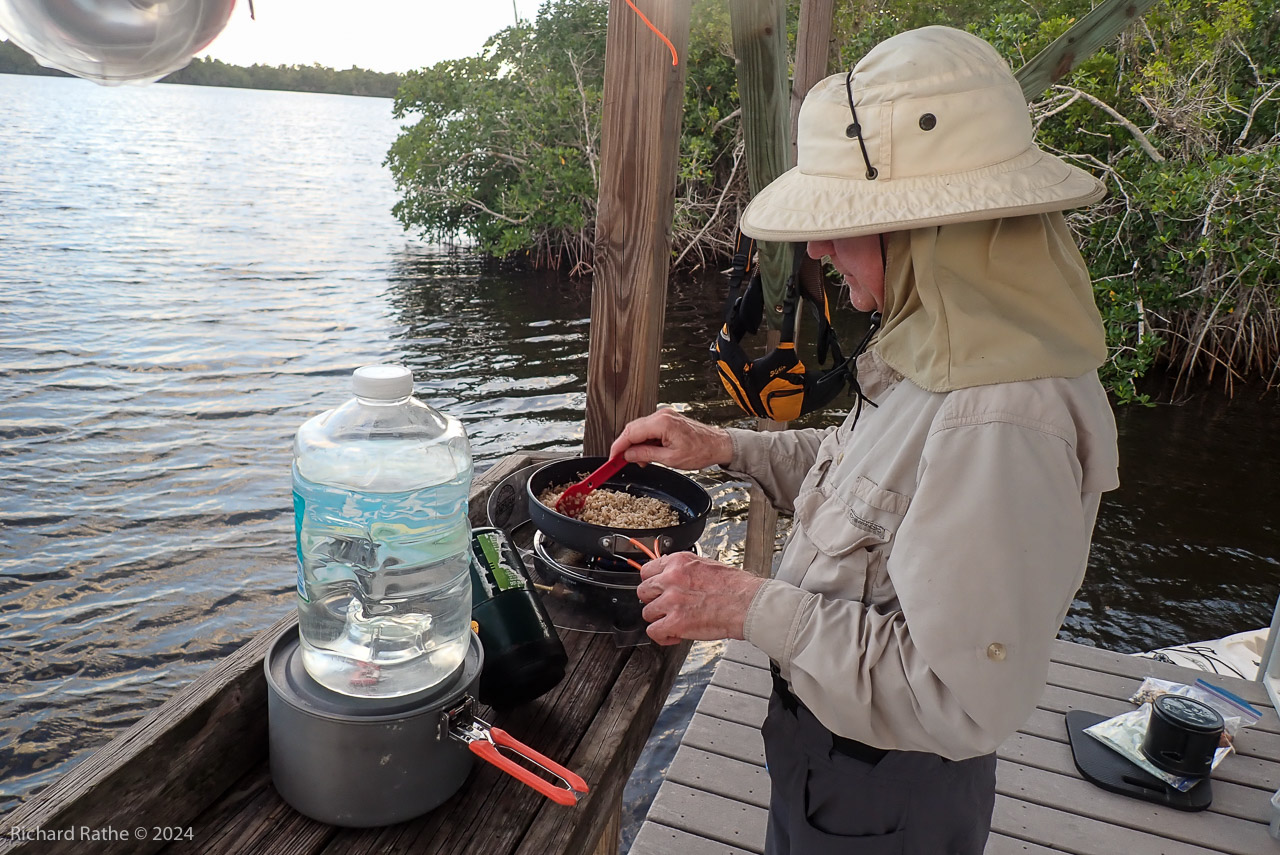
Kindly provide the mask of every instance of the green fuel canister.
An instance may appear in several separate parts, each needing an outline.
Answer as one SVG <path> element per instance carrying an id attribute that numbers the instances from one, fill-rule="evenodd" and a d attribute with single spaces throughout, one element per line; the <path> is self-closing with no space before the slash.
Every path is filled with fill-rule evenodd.
<path id="1" fill-rule="evenodd" d="M 517 549 L 502 530 L 494 527 L 475 527 L 472 533 L 472 614 L 484 652 L 484 667 L 480 678 L 478 695 L 481 702 L 498 708 L 514 706 L 533 700 L 551 689 L 564 678 L 567 655 L 555 627 L 542 604 Z"/>

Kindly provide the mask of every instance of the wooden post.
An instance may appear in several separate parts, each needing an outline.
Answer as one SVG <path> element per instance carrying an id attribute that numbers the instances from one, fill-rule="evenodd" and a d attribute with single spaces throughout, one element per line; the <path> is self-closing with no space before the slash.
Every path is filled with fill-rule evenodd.
<path id="1" fill-rule="evenodd" d="M 1143 15 L 1145 11 L 1155 4 L 1156 0 L 1103 0 L 1057 39 L 1023 66 L 1016 74 L 1027 100 L 1035 99 L 1051 85 L 1066 76 L 1082 62 L 1114 38 Z"/>
<path id="2" fill-rule="evenodd" d="M 750 189 L 753 196 L 789 168 L 792 161 L 789 147 L 786 12 L 786 0 L 730 0 L 730 13 Z M 765 296 L 765 319 L 770 329 L 779 329 L 782 321 L 781 303 L 790 264 L 789 246 L 785 243 L 767 242 L 759 245 L 759 265 Z"/>
<path id="3" fill-rule="evenodd" d="M 591 855 L 619 855 L 621 840 L 621 816 L 623 808 L 621 791 L 619 793 L 610 811 L 610 815 L 593 850 Z"/>
<path id="4" fill-rule="evenodd" d="M 790 110 L 790 136 L 792 148 L 792 163 L 796 162 L 796 138 L 799 111 L 804 98 L 810 89 L 826 76 L 830 51 L 835 0 L 802 0 L 797 35 L 796 51 Z"/>
<path id="5" fill-rule="evenodd" d="M 792 161 L 788 128 L 786 9 L 785 0 L 730 0 L 731 22 L 748 169 L 749 186 L 753 195 L 789 168 Z M 758 247 L 759 267 L 764 291 L 767 350 L 778 346 L 782 316 L 782 297 L 790 267 L 789 244 L 763 241 Z M 778 514 L 757 486 L 751 489 L 744 552 L 743 568 L 761 577 L 770 575 Z M 781 430 L 785 423 L 759 418 L 757 430 Z"/>
<path id="6" fill-rule="evenodd" d="M 656 409 L 658 374 L 670 250 L 691 5 L 687 0 L 635 0 L 637 8 L 673 43 L 680 61 L 673 67 L 670 50 L 623 0 L 611 0 L 606 48 L 602 124 L 601 173 L 595 244 L 584 449 L 587 455 L 603 455 L 627 422 Z"/>

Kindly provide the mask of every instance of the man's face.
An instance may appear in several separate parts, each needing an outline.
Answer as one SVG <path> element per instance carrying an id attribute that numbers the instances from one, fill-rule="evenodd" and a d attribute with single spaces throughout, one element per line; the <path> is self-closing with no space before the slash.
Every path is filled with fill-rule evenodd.
<path id="1" fill-rule="evenodd" d="M 853 306 L 860 311 L 883 310 L 885 274 L 879 235 L 869 235 L 857 237 L 829 240 L 809 241 L 807 250 L 809 257 L 816 259 L 827 257 L 838 272 L 844 276 Z"/>

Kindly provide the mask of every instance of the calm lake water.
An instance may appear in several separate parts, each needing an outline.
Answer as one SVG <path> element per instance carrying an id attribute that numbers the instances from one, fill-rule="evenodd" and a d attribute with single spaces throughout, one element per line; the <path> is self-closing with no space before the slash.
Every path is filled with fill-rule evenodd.
<path id="1" fill-rule="evenodd" d="M 351 370 L 374 361 L 400 360 L 414 367 L 420 395 L 464 420 L 481 469 L 517 449 L 580 450 L 584 401 L 590 286 L 543 276 L 492 272 L 467 252 L 422 243 L 404 234 L 389 212 L 397 198 L 382 159 L 397 131 L 388 100 L 176 86 L 106 89 L 82 81 L 0 75 L 0 593 L 0 814 L 48 783 L 295 605 L 289 462 L 291 434 L 305 418 L 347 399 Z M 1280 411 L 1275 397 L 1244 390 L 1233 400 L 1207 393 L 1181 405 L 1121 410 L 1123 488 L 1104 499 L 1089 576 L 1061 637 L 1126 652 L 1221 636 L 1267 624 L 1280 587 L 1280 539 L 1275 518 L 1280 451 L 1270 428 Z M 660 398 L 712 423 L 744 423 L 723 394 L 706 358 L 706 344 L 718 322 L 723 282 L 717 278 L 672 283 Z M 638 818 L 701 690 L 719 647 L 698 646 L 626 800 Z M 744 484 L 709 476 L 718 507 L 708 547 L 732 561 L 744 526 Z"/>

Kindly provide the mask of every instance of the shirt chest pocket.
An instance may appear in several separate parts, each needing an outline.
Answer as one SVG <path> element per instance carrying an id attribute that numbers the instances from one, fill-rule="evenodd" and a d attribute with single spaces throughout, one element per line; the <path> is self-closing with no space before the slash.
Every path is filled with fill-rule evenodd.
<path id="1" fill-rule="evenodd" d="M 877 603 L 893 591 L 886 572 L 886 562 L 894 537 L 906 513 L 910 500 L 907 496 L 881 488 L 865 476 L 857 476 L 844 483 L 831 484 L 820 480 L 816 488 L 797 497 L 794 514 L 798 525 L 796 548 L 787 553 L 796 565 L 782 567 L 779 575 L 807 590 L 837 598 Z"/>

